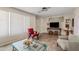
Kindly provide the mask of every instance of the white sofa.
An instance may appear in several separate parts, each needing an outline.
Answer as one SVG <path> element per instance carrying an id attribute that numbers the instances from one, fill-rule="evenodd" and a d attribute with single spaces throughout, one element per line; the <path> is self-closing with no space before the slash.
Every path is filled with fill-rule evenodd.
<path id="1" fill-rule="evenodd" d="M 68 38 L 68 40 L 60 38 L 57 40 L 58 45 L 64 50 L 73 51 L 79 51 L 79 35 L 70 35 Z"/>

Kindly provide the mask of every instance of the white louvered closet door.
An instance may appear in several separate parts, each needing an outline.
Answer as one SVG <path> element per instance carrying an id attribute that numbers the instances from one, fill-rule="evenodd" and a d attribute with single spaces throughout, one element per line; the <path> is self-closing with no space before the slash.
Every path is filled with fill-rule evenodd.
<path id="1" fill-rule="evenodd" d="M 0 10 L 0 38 L 3 37 L 9 36 L 9 12 L 4 11 Z"/>
<path id="2" fill-rule="evenodd" d="M 24 34 L 23 33 L 25 32 L 24 23 L 25 25 L 24 21 L 25 23 L 24 19 L 24 15 L 22 15 L 15 13 L 11 13 L 10 16 L 10 35 Z"/>

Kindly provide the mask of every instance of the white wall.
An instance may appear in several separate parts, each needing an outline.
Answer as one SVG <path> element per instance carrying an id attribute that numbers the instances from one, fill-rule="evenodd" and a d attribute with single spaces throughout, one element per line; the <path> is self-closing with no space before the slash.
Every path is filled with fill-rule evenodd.
<path id="1" fill-rule="evenodd" d="M 41 21 L 41 25 L 40 23 L 41 27 L 41 33 L 47 33 L 47 25 L 48 19 L 46 18 L 42 18 Z"/>
<path id="2" fill-rule="evenodd" d="M 36 17 L 36 30 L 41 33 L 41 17 L 37 16 Z"/>
<path id="3" fill-rule="evenodd" d="M 47 17 L 43 17 L 37 16 L 36 20 L 36 24 L 37 26 L 36 27 L 38 32 L 43 33 L 47 33 L 47 26 L 48 18 Z"/>
<path id="4" fill-rule="evenodd" d="M 74 25 L 74 33 L 75 35 L 79 35 L 79 8 L 76 8 L 74 14 L 75 14 Z"/>

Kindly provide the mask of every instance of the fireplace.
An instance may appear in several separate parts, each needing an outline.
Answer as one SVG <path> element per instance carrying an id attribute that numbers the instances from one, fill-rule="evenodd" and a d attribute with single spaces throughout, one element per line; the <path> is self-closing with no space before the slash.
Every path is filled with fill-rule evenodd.
<path id="1" fill-rule="evenodd" d="M 59 28 L 59 22 L 50 22 L 50 28 Z"/>

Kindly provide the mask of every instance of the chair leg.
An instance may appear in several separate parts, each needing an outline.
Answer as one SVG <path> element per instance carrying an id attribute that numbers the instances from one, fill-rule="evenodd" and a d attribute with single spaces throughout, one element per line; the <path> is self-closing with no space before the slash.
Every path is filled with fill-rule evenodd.
<path id="1" fill-rule="evenodd" d="M 28 40 L 31 36 L 31 35 L 30 33 L 28 36 Z"/>
<path id="2" fill-rule="evenodd" d="M 57 47 L 59 47 L 59 44 L 57 42 Z"/>

